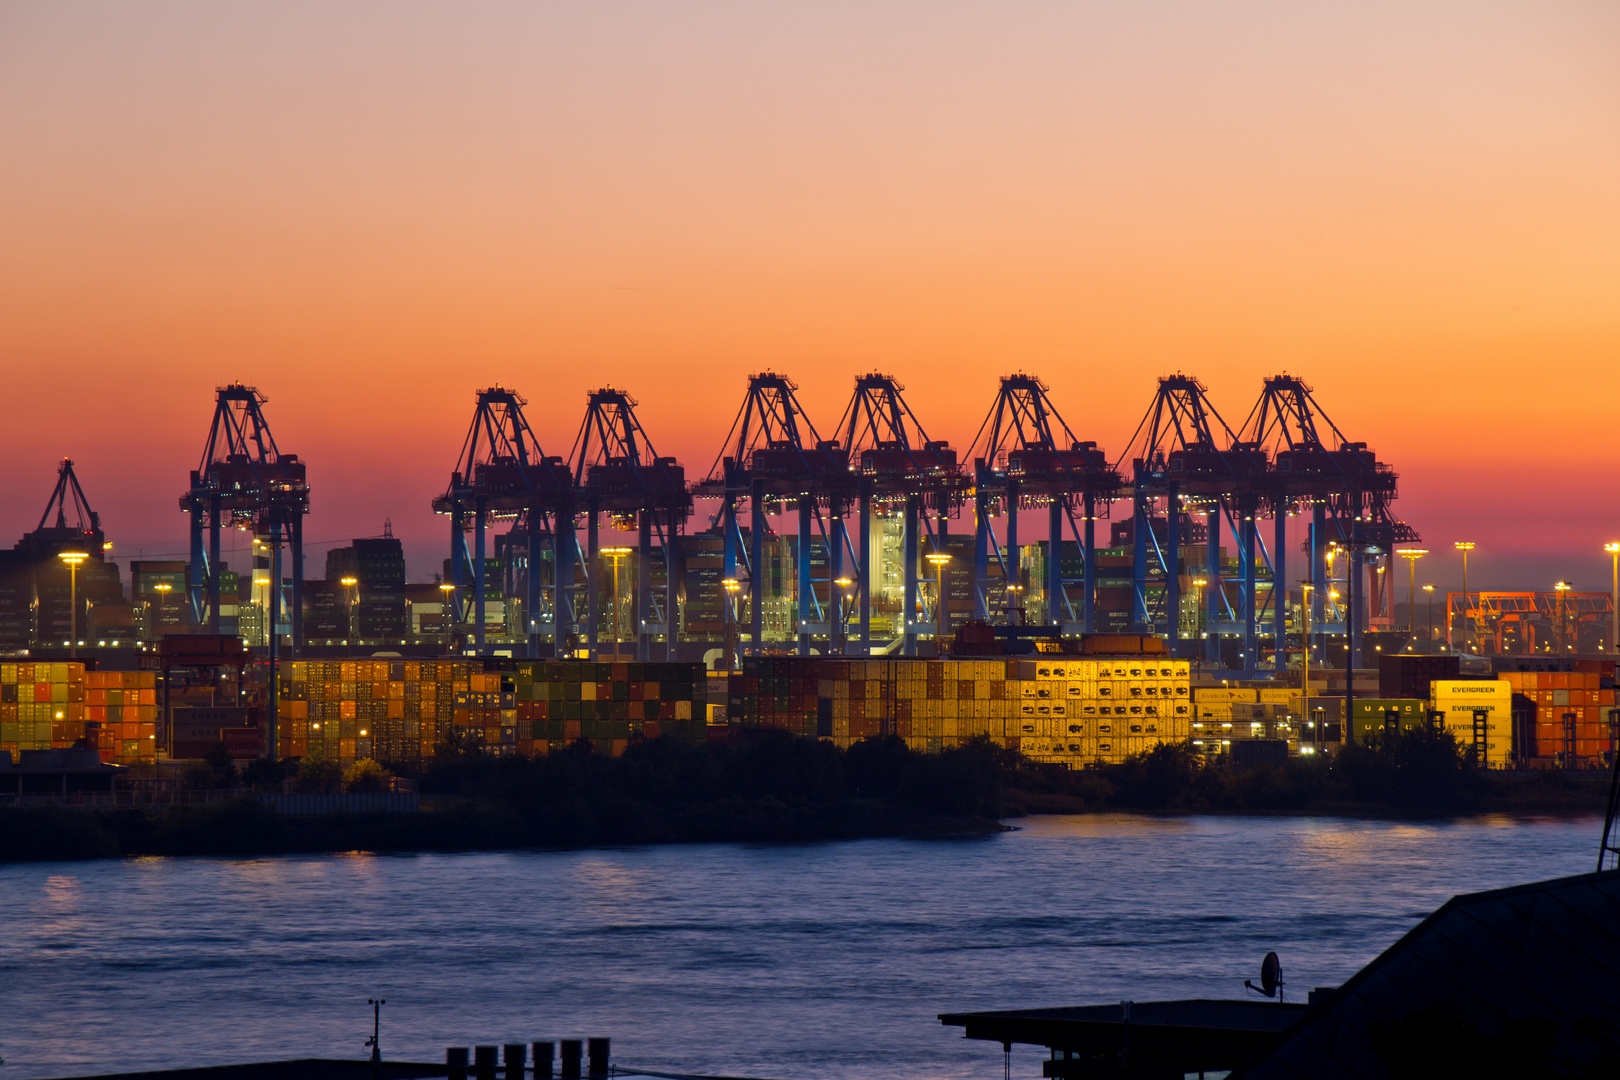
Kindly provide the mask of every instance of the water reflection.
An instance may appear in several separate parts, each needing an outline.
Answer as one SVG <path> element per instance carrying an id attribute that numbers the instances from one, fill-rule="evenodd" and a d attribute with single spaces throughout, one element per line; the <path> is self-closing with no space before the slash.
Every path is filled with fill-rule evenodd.
<path id="1" fill-rule="evenodd" d="M 1335 985 L 1452 893 L 1589 869 L 1600 824 L 1493 819 L 1443 823 L 1112 816 L 1021 819 L 1020 830 L 983 840 L 768 846 L 699 846 L 549 853 L 158 860 L 0 867 L 0 903 L 9 916 L 0 944 L 0 978 L 27 992 L 7 994 L 6 1072 L 20 1078 L 294 1056 L 364 1057 L 368 996 L 385 995 L 384 1050 L 394 1057 L 437 1059 L 446 1045 L 609 1033 L 620 1060 L 677 1071 L 797 1077 L 997 1077 L 1000 1049 L 966 1041 L 936 1025 L 938 1011 L 1172 996 L 1239 996 L 1266 949 L 1279 950 L 1294 986 Z M 1038 1062 L 1021 1059 L 1019 1075 L 1039 1075 Z"/>

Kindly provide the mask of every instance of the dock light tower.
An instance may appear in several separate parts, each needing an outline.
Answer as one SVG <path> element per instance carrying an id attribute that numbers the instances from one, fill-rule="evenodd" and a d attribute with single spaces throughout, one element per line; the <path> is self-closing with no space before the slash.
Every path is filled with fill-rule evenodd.
<path id="1" fill-rule="evenodd" d="M 454 623 L 449 617 L 450 611 L 454 605 L 454 594 L 457 587 L 451 583 L 440 583 L 439 588 L 443 597 L 441 608 L 440 618 L 445 630 L 445 646 L 447 654 L 453 647 L 453 631 Z"/>
<path id="2" fill-rule="evenodd" d="M 1426 636 L 1428 641 L 1432 646 L 1433 638 L 1432 626 L 1433 606 L 1433 596 L 1435 588 L 1434 584 L 1426 584 L 1421 588 L 1428 594 L 1427 603 L 1426 628 Z"/>
<path id="3" fill-rule="evenodd" d="M 1604 547 L 1604 551 L 1611 554 L 1613 562 L 1613 577 L 1611 599 L 1611 632 L 1609 650 L 1612 653 L 1620 651 L 1620 542 L 1609 542 Z"/>
<path id="4" fill-rule="evenodd" d="M 356 589 L 359 580 L 353 576 L 345 576 L 339 580 L 349 593 L 348 600 L 348 636 L 351 642 L 358 643 L 358 635 L 356 625 L 357 594 Z"/>
<path id="5" fill-rule="evenodd" d="M 937 579 L 936 606 L 936 655 L 944 656 L 944 643 L 948 630 L 946 603 L 946 568 L 951 560 L 950 554 L 943 552 L 932 552 L 925 556 L 927 562 L 935 568 Z"/>
<path id="6" fill-rule="evenodd" d="M 1557 643 L 1561 652 L 1569 651 L 1567 628 L 1567 594 L 1573 587 L 1570 583 L 1561 580 L 1555 583 L 1554 588 L 1557 601 Z"/>
<path id="7" fill-rule="evenodd" d="M 855 581 L 847 575 L 835 579 L 834 584 L 839 588 L 836 599 L 838 632 L 837 643 L 837 655 L 845 655 L 847 651 L 848 618 L 849 604 L 853 599 L 852 587 Z"/>
<path id="8" fill-rule="evenodd" d="M 737 635 L 738 614 L 736 610 L 737 599 L 742 587 L 740 580 L 734 577 L 726 577 L 722 583 L 726 593 L 725 613 L 726 637 L 726 669 L 728 673 L 736 669 Z"/>
<path id="9" fill-rule="evenodd" d="M 628 547 L 605 547 L 599 549 L 599 553 L 609 558 L 612 565 L 613 587 L 613 629 L 614 655 L 616 661 L 619 651 L 621 635 L 622 611 L 620 593 L 620 566 L 623 559 L 631 553 L 632 549 Z"/>
<path id="10" fill-rule="evenodd" d="M 86 553 L 74 551 L 60 553 L 61 560 L 69 566 L 70 575 L 70 658 L 76 658 L 78 625 L 77 620 L 76 577 L 77 567 L 89 557 Z"/>
<path id="11" fill-rule="evenodd" d="M 1417 548 L 1397 549 L 1397 554 L 1408 562 L 1409 570 L 1409 609 L 1408 628 L 1409 632 L 1415 633 L 1415 568 L 1418 561 L 1429 553 L 1427 549 Z"/>
<path id="12" fill-rule="evenodd" d="M 1462 568 L 1464 627 L 1464 644 L 1469 645 L 1472 640 L 1472 623 L 1468 584 L 1468 555 L 1476 546 L 1475 542 L 1467 541 L 1454 542 L 1455 549 L 1462 553 L 1463 566 Z M 1448 604 L 1448 620 L 1447 624 L 1448 648 L 1451 648 L 1451 622 Z"/>
<path id="13" fill-rule="evenodd" d="M 174 586 L 169 583 L 155 583 L 154 588 L 158 593 L 158 617 L 155 624 L 148 627 L 149 637 L 156 639 L 158 635 L 156 631 L 162 624 L 165 612 L 167 596 Z M 150 604 L 148 604 L 148 615 L 150 615 Z"/>

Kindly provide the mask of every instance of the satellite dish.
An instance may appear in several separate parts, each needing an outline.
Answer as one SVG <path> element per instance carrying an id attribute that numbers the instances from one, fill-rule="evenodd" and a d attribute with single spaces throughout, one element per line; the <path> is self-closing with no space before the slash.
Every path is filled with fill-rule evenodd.
<path id="1" fill-rule="evenodd" d="M 1280 960 L 1274 951 L 1266 954 L 1262 962 L 1260 986 L 1257 986 L 1249 980 L 1244 981 L 1245 988 L 1259 992 L 1266 997 L 1275 997 L 1281 1002 L 1283 983 L 1281 976 Z"/>

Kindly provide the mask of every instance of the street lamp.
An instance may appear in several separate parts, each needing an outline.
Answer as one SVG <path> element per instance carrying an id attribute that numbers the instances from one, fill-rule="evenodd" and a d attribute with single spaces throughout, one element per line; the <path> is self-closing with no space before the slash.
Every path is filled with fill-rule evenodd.
<path id="1" fill-rule="evenodd" d="M 946 602 L 945 570 L 952 556 L 944 552 L 931 552 L 925 558 L 937 571 L 936 615 L 937 619 L 936 640 L 936 655 L 943 656 L 945 652 L 945 640 L 948 628 Z"/>
<path id="2" fill-rule="evenodd" d="M 71 551 L 60 553 L 59 557 L 69 566 L 70 572 L 70 658 L 76 658 L 77 638 L 77 628 L 76 573 L 77 567 L 87 559 L 88 555 L 82 552 Z"/>
<path id="3" fill-rule="evenodd" d="M 1433 584 L 1426 584 L 1421 588 L 1428 594 L 1427 603 L 1426 626 L 1426 640 L 1431 646 L 1433 641 L 1432 623 L 1433 609 L 1433 599 L 1435 587 Z"/>
<path id="4" fill-rule="evenodd" d="M 450 652 L 453 647 L 453 640 L 452 636 L 454 621 L 450 618 L 451 610 L 455 607 L 454 596 L 456 585 L 449 583 L 442 583 L 438 586 L 443 596 L 440 618 L 444 628 L 446 653 Z"/>
<path id="5" fill-rule="evenodd" d="M 1309 582 L 1302 582 L 1302 641 L 1304 646 L 1302 653 L 1302 678 L 1301 682 L 1303 714 L 1305 721 L 1310 722 L 1310 691 L 1309 668 L 1311 650 L 1310 625 L 1311 608 L 1310 603 L 1310 595 L 1313 585 Z M 1319 741 L 1313 733 L 1313 742 Z"/>
<path id="6" fill-rule="evenodd" d="M 620 577 L 619 570 L 621 560 L 633 550 L 627 547 L 611 547 L 598 549 L 600 554 L 608 556 L 612 560 L 613 578 L 613 624 L 614 656 L 617 660 L 620 645 L 622 612 L 620 596 Z"/>
<path id="7" fill-rule="evenodd" d="M 1208 583 L 1208 579 L 1201 577 L 1193 577 L 1192 583 L 1196 590 L 1196 621 L 1193 629 L 1195 637 L 1202 638 L 1205 619 L 1205 610 L 1206 598 L 1205 589 Z"/>
<path id="8" fill-rule="evenodd" d="M 1557 599 L 1557 641 L 1560 651 L 1568 651 L 1569 647 L 1567 637 L 1567 606 L 1566 593 L 1573 588 L 1569 582 L 1559 581 L 1553 585 Z"/>
<path id="9" fill-rule="evenodd" d="M 736 599 L 741 589 L 741 582 L 735 578 L 724 578 L 722 583 L 727 595 L 724 608 L 726 632 L 726 669 L 728 673 L 734 670 L 737 650 L 736 637 L 736 614 L 735 609 Z"/>
<path id="10" fill-rule="evenodd" d="M 836 578 L 834 583 L 839 587 L 837 602 L 838 638 L 838 655 L 847 655 L 847 621 L 848 611 L 846 603 L 852 596 L 850 589 L 854 580 L 847 576 Z"/>
<path id="11" fill-rule="evenodd" d="M 1475 542 L 1464 542 L 1460 541 L 1454 543 L 1454 548 L 1462 553 L 1463 564 L 1462 568 L 1464 631 L 1464 642 L 1465 646 L 1470 644 L 1472 640 L 1472 622 L 1468 583 L 1468 554 L 1476 547 Z M 1451 622 L 1448 609 L 1448 650 L 1451 646 Z"/>
<path id="12" fill-rule="evenodd" d="M 1620 542 L 1610 542 L 1604 546 L 1604 551 L 1610 553 L 1613 559 L 1613 590 L 1611 596 L 1611 622 L 1610 653 L 1620 651 Z"/>
<path id="13" fill-rule="evenodd" d="M 1409 608 L 1408 629 L 1409 633 L 1415 632 L 1415 568 L 1418 561 L 1428 553 L 1427 549 L 1417 548 L 1398 549 L 1397 554 L 1408 562 L 1409 568 Z"/>
<path id="14" fill-rule="evenodd" d="M 349 591 L 348 616 L 348 637 L 352 643 L 359 645 L 356 623 L 357 593 L 355 588 L 358 582 L 355 576 L 345 576 L 340 579 L 340 583 Z"/>
<path id="15" fill-rule="evenodd" d="M 157 630 L 162 624 L 165 613 L 167 595 L 173 588 L 172 584 L 163 582 L 155 583 L 153 587 L 158 594 L 158 616 L 155 626 L 151 627 L 149 636 L 155 639 L 159 636 Z M 148 610 L 150 611 L 150 604 Z"/>

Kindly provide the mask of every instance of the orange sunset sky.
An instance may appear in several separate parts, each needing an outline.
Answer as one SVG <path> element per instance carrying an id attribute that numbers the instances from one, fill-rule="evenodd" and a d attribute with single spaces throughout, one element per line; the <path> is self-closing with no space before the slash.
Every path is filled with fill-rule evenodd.
<path id="1" fill-rule="evenodd" d="M 481 385 L 515 386 L 548 453 L 567 454 L 589 389 L 608 382 L 632 391 L 656 446 L 701 476 L 718 452 L 751 370 L 789 373 L 818 427 L 832 429 L 859 371 L 892 370 L 930 434 L 966 450 L 1005 371 L 1039 373 L 1079 436 L 1122 450 L 1163 373 L 1196 373 L 1235 428 L 1271 373 L 1301 373 L 1340 427 L 1401 471 L 1399 514 L 1425 533 L 1428 581 L 1456 582 L 1452 540 L 1475 539 L 1474 587 L 1608 587 L 1603 541 L 1620 537 L 1620 423 L 1620 4 L 1597 2 L 905 2 L 275 3 L 5 3 L 0 23 L 0 543 L 35 526 L 60 456 L 72 456 L 121 558 L 183 552 L 186 524 L 175 502 L 200 454 L 216 385 L 238 379 L 262 388 L 280 445 L 311 463 L 310 574 L 321 577 L 328 542 L 378 533 L 386 516 L 406 542 L 413 579 L 429 578 L 448 543 L 428 500 L 445 485 Z"/>

